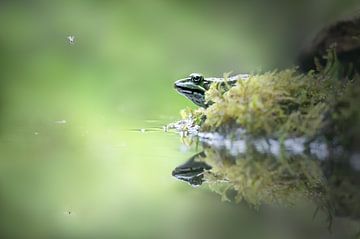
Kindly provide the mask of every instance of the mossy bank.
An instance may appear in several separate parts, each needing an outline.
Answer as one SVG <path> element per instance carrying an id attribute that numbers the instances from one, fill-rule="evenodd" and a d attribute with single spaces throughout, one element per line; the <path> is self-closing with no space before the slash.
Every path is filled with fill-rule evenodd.
<path id="1" fill-rule="evenodd" d="M 255 137 L 263 136 L 282 140 L 287 138 L 298 137 L 304 137 L 309 140 L 323 136 L 326 140 L 344 144 L 346 146 L 353 147 L 357 145 L 350 145 L 360 133 L 360 101 L 359 97 L 360 87 L 359 74 L 349 78 L 340 73 L 341 68 L 334 59 L 326 68 L 322 68 L 319 72 L 311 71 L 305 74 L 299 72 L 294 68 L 252 75 L 246 80 L 240 80 L 232 87 L 225 89 L 214 83 L 206 93 L 205 98 L 210 105 L 208 108 L 186 109 L 182 111 L 182 118 L 193 117 L 201 127 L 201 131 L 232 133 L 234 128 L 242 128 L 246 134 Z"/>

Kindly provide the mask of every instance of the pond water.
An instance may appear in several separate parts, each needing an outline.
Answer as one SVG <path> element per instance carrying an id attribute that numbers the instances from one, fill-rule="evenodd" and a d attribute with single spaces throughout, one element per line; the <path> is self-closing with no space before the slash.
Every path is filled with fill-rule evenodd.
<path id="1" fill-rule="evenodd" d="M 359 175 L 358 166 L 349 164 L 334 164 L 303 153 L 287 151 L 281 160 L 278 153 L 258 150 L 250 147 L 245 151 L 239 142 L 229 144 L 244 151 L 240 153 L 224 149 L 224 145 L 209 146 L 209 140 L 202 148 L 181 143 L 179 135 L 170 132 L 164 133 L 161 127 L 173 117 L 164 117 L 159 120 L 144 120 L 139 123 L 121 126 L 94 124 L 90 126 L 67 119 L 58 119 L 39 124 L 17 125 L 11 130 L 4 132 L 1 142 L 1 184 L 2 220 L 6 235 L 18 237 L 80 237 L 114 237 L 128 235 L 132 237 L 153 237 L 164 236 L 176 239 L 185 230 L 187 238 L 228 236 L 264 237 L 269 233 L 275 238 L 294 233 L 298 236 L 341 235 L 351 236 L 356 234 L 359 211 Z M 175 168 L 187 161 L 193 154 L 204 150 L 206 154 L 200 158 L 210 164 L 215 171 L 205 175 L 204 183 L 196 188 L 177 180 L 171 175 Z M 244 202 L 236 204 L 240 197 Z M 328 229 L 331 222 L 332 235 Z M 313 214 L 319 211 L 313 220 Z M 22 225 L 19 231 L 16 225 Z M 328 202 L 329 193 L 332 201 Z"/>
<path id="2" fill-rule="evenodd" d="M 241 238 L 300 238 L 304 236 L 318 238 L 354 236 L 359 230 L 359 225 L 351 205 L 341 218 L 333 218 L 332 235 L 328 229 L 328 213 L 321 209 L 313 221 L 312 216 L 318 205 L 312 202 L 301 202 L 301 206 L 288 209 L 260 206 L 255 210 L 249 203 L 228 201 L 212 191 L 224 189 L 207 183 L 195 188 L 172 177 L 173 170 L 204 148 L 184 144 L 177 133 L 164 132 L 162 127 L 179 119 L 179 110 L 193 105 L 174 91 L 172 82 L 193 72 L 201 72 L 211 75 L 221 76 L 224 72 L 234 71 L 249 72 L 259 68 L 270 69 L 292 65 L 300 40 L 294 25 L 304 19 L 303 14 L 314 8 L 312 1 L 305 1 L 302 6 L 275 1 L 274 5 L 230 1 L 222 6 L 213 1 L 186 2 L 158 1 L 127 1 L 103 3 L 103 1 L 73 1 L 53 3 L 42 1 L 30 1 L 24 4 L 3 0 L 0 4 L 0 48 L 1 52 L 0 93 L 0 238 Z M 308 34 L 322 24 L 322 17 L 332 19 L 337 16 L 333 12 L 350 9 L 356 3 L 340 4 L 334 0 L 331 4 L 319 4 L 319 10 L 303 27 Z M 306 163 L 314 162 L 304 156 L 297 156 Z M 232 200 L 236 195 L 230 189 L 228 197 Z M 294 13 L 299 14 L 290 21 L 287 17 Z M 208 157 L 213 149 L 205 147 Z M 211 173 L 204 177 L 210 183 Z M 301 193 L 312 193 L 302 188 Z"/>

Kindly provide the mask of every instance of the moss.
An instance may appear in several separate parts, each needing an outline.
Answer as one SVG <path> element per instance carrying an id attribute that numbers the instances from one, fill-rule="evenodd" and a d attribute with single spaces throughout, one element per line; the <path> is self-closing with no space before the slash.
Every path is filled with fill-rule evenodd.
<path id="1" fill-rule="evenodd" d="M 271 135 L 277 137 L 289 134 L 293 136 L 302 135 L 312 135 L 320 127 L 323 120 L 321 116 L 328 109 L 324 103 L 325 94 L 320 94 L 319 90 L 324 88 L 323 81 L 311 74 L 307 75 L 298 75 L 295 69 L 290 69 L 277 72 L 270 72 L 260 75 L 256 75 L 249 78 L 249 80 L 239 82 L 227 92 L 222 93 L 214 84 L 207 93 L 206 97 L 207 101 L 215 102 L 204 112 L 206 120 L 203 126 L 205 130 L 214 129 L 233 121 L 240 127 L 244 128 L 249 134 L 256 135 Z"/>
<path id="2" fill-rule="evenodd" d="M 331 113 L 331 120 L 328 125 L 324 132 L 327 136 L 327 137 L 332 139 L 334 147 L 340 145 L 340 146 L 350 151 L 359 151 L 360 149 L 360 84 L 360 79 L 354 79 L 351 81 L 347 82 L 344 87 L 342 96 L 335 100 L 331 105 L 332 110 Z"/>

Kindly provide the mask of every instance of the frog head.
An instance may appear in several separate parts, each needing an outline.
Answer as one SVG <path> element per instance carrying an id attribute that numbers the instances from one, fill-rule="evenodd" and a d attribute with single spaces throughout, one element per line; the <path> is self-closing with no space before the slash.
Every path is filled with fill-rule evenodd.
<path id="1" fill-rule="evenodd" d="M 179 80 L 175 82 L 174 87 L 179 93 L 183 95 L 189 99 L 198 106 L 206 108 L 208 106 L 205 102 L 205 92 L 209 89 L 210 85 L 210 81 L 206 80 L 201 74 L 196 73 L 192 73 L 189 77 L 182 79 Z"/>

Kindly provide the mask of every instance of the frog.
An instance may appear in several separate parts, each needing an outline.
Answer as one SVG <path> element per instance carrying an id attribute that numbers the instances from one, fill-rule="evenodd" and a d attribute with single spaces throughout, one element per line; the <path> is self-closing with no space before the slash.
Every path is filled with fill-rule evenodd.
<path id="1" fill-rule="evenodd" d="M 207 171 L 211 170 L 211 166 L 210 166 L 201 160 L 206 157 L 206 156 L 203 150 L 202 152 L 198 153 L 191 157 L 188 161 L 181 165 L 175 168 L 172 172 L 172 176 L 179 180 L 184 181 L 188 183 L 192 186 L 194 187 L 202 185 L 204 181 L 204 172 Z"/>
<path id="2" fill-rule="evenodd" d="M 205 96 L 206 92 L 210 89 L 211 85 L 216 84 L 223 86 L 227 86 L 231 87 L 235 85 L 237 81 L 241 80 L 245 80 L 249 79 L 250 75 L 248 74 L 239 74 L 234 76 L 221 78 L 217 78 L 213 77 L 205 78 L 202 74 L 198 73 L 191 73 L 188 77 L 178 80 L 174 83 L 174 87 L 177 91 L 179 93 L 187 98 L 195 104 L 203 108 L 207 108 L 212 102 L 206 102 Z"/>

